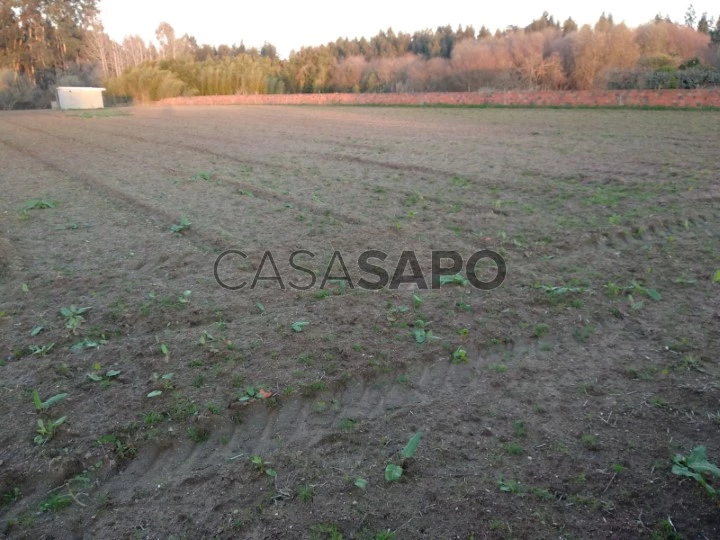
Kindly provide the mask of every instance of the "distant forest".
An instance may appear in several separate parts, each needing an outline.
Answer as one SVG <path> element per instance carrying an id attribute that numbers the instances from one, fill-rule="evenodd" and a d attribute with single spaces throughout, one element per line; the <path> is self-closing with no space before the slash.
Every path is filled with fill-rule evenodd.
<path id="1" fill-rule="evenodd" d="M 720 16 L 716 20 L 689 7 L 682 23 L 660 15 L 633 30 L 604 13 L 595 24 L 579 27 L 571 17 L 561 22 L 546 12 L 526 26 L 511 26 L 494 32 L 487 28 L 441 26 L 408 34 L 387 29 L 370 38 L 340 39 L 325 45 L 303 47 L 281 60 L 271 42 L 258 48 L 241 45 L 201 45 L 189 34 L 178 36 L 169 24 L 161 22 L 156 31 L 157 45 L 131 35 L 116 43 L 104 31 L 95 0 L 3 0 L 0 4 L 0 109 L 49 107 L 55 86 L 107 86 L 109 98 L 119 102 L 150 101 L 179 96 L 277 93 L 471 91 L 521 89 L 564 90 L 606 88 L 695 88 L 720 84 Z"/>

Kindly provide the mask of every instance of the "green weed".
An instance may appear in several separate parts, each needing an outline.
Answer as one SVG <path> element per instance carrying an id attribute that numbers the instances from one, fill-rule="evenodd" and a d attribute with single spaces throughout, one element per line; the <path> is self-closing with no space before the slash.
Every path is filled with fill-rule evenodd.
<path id="1" fill-rule="evenodd" d="M 520 483 L 520 482 L 510 479 L 506 480 L 502 476 L 498 481 L 498 485 L 499 489 L 503 492 L 516 494 L 522 496 L 524 493 L 524 489 Z"/>
<path id="2" fill-rule="evenodd" d="M 451 358 L 451 362 L 454 364 L 466 363 L 468 360 L 466 351 L 462 348 L 458 348 L 452 353 Z"/>
<path id="3" fill-rule="evenodd" d="M 26 212 L 30 210 L 35 210 L 48 209 L 55 208 L 57 202 L 42 198 L 44 199 L 31 199 L 25 202 L 22 206 L 21 211 Z"/>
<path id="4" fill-rule="evenodd" d="M 178 234 L 182 233 L 190 228 L 192 224 L 186 216 L 181 216 L 179 224 L 173 224 L 170 229 L 172 233 Z"/>
<path id="5" fill-rule="evenodd" d="M 79 328 L 85 321 L 83 314 L 91 310 L 91 307 L 76 307 L 74 304 L 69 307 L 63 307 L 60 309 L 60 313 L 65 319 L 65 326 L 75 334 Z"/>
<path id="6" fill-rule="evenodd" d="M 264 460 L 258 455 L 253 455 L 251 458 L 251 463 L 256 467 L 258 471 L 263 473 L 272 478 L 277 478 L 277 472 L 273 469 L 269 467 L 270 463 Z"/>
<path id="7" fill-rule="evenodd" d="M 311 486 L 304 486 L 298 490 L 297 498 L 302 502 L 312 502 L 315 495 L 315 488 Z"/>
<path id="8" fill-rule="evenodd" d="M 678 454 L 673 458 L 672 472 L 677 475 L 694 479 L 697 483 L 705 489 L 707 493 L 714 497 L 718 497 L 718 492 L 709 481 L 714 482 L 720 480 L 720 468 L 707 460 L 706 451 L 705 446 L 698 446 L 687 456 L 683 456 Z"/>
<path id="9" fill-rule="evenodd" d="M 192 426 L 187 429 L 187 435 L 190 440 L 197 443 L 206 442 L 209 438 L 210 432 L 206 429 Z"/>
<path id="10" fill-rule="evenodd" d="M 55 343 L 44 345 L 32 345 L 28 347 L 28 351 L 30 351 L 33 356 L 44 356 L 48 354 L 54 347 Z"/>
<path id="11" fill-rule="evenodd" d="M 390 462 L 386 467 L 385 472 L 385 477 L 386 481 L 391 482 L 399 480 L 403 475 L 403 473 L 409 464 L 415 453 L 422 436 L 422 433 L 418 432 L 413 435 L 401 452 L 401 464 L 399 465 Z"/>
<path id="12" fill-rule="evenodd" d="M 53 438 L 56 432 L 57 428 L 65 422 L 66 417 L 64 416 L 54 420 L 49 420 L 46 422 L 42 419 L 38 419 L 36 429 L 37 434 L 34 439 L 35 444 L 41 446 L 45 444 Z"/>
<path id="13" fill-rule="evenodd" d="M 32 395 L 33 402 L 35 406 L 37 412 L 44 411 L 64 401 L 69 395 L 68 393 L 63 393 L 55 395 L 51 397 L 44 401 L 40 397 L 40 396 L 37 390 L 33 390 Z"/>

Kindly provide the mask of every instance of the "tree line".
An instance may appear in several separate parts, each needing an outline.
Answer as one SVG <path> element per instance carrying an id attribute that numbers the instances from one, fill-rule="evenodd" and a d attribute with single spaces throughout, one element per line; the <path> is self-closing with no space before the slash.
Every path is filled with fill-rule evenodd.
<path id="1" fill-rule="evenodd" d="M 720 83 L 720 22 L 689 7 L 681 24 L 661 15 L 633 30 L 604 13 L 593 25 L 578 26 L 571 17 L 561 22 L 546 12 L 526 26 L 512 26 L 493 32 L 486 28 L 444 26 L 408 33 L 388 29 L 368 38 L 340 39 L 320 46 L 302 47 L 283 60 L 270 42 L 259 48 L 240 45 L 201 45 L 189 34 L 179 36 L 169 24 L 161 23 L 156 32 L 156 44 L 133 35 L 116 42 L 105 33 L 95 0 L 5 0 L 0 6 L 0 106 L 48 106 L 54 85 L 106 85 L 109 95 L 144 101 L 180 96 L 231 94 L 352 92 L 474 91 L 491 89 L 692 88 Z"/>

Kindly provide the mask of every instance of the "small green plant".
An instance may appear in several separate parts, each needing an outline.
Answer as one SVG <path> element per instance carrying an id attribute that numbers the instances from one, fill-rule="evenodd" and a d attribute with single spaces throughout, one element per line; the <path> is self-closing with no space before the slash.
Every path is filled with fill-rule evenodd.
<path id="1" fill-rule="evenodd" d="M 170 231 L 176 234 L 180 234 L 190 228 L 192 224 L 186 216 L 181 216 L 179 224 L 173 224 Z"/>
<path id="2" fill-rule="evenodd" d="M 521 421 L 515 421 L 513 424 L 513 430 L 516 437 L 521 437 L 523 438 L 527 436 L 527 428 L 525 422 Z"/>
<path id="3" fill-rule="evenodd" d="M 506 480 L 502 477 L 498 481 L 498 485 L 499 489 L 503 492 L 517 494 L 522 496 L 524 494 L 524 490 L 520 482 L 510 479 Z"/>
<path id="4" fill-rule="evenodd" d="M 22 499 L 22 491 L 17 487 L 13 487 L 15 488 L 10 488 L 2 494 L 2 497 L 0 497 L 0 507 L 7 504 L 11 504 Z"/>
<path id="5" fill-rule="evenodd" d="M 164 390 L 169 390 L 173 388 L 172 381 L 174 377 L 174 373 L 166 373 L 161 375 L 155 372 L 151 376 L 153 381 L 159 381 L 162 383 Z"/>
<path id="6" fill-rule="evenodd" d="M 65 326 L 75 334 L 79 328 L 85 321 L 83 314 L 89 311 L 92 307 L 76 307 L 74 304 L 69 307 L 62 307 L 60 310 L 61 315 L 65 318 Z"/>
<path id="7" fill-rule="evenodd" d="M 112 370 L 108 370 L 103 374 L 96 372 L 86 374 L 87 378 L 94 382 L 99 382 L 104 390 L 109 387 L 112 379 L 117 377 L 121 374 L 121 370 L 114 370 L 110 369 Z"/>
<path id="8" fill-rule="evenodd" d="M 454 285 L 467 286 L 470 282 L 463 276 L 459 274 L 450 276 L 446 275 L 440 275 L 440 285 Z"/>
<path id="9" fill-rule="evenodd" d="M 584 342 L 588 340 L 593 334 L 595 330 L 592 325 L 582 325 L 584 326 L 575 327 L 572 332 L 573 337 L 579 342 Z"/>
<path id="10" fill-rule="evenodd" d="M 207 331 L 203 331 L 198 342 L 199 345 L 203 345 L 203 346 L 211 342 L 215 341 L 214 337 L 209 333 Z"/>
<path id="11" fill-rule="evenodd" d="M 647 288 L 639 284 L 637 281 L 633 280 L 631 283 L 630 287 L 626 288 L 627 293 L 634 293 L 645 296 L 656 302 L 661 300 L 661 296 L 660 293 L 653 289 Z"/>
<path id="12" fill-rule="evenodd" d="M 419 319 L 415 321 L 415 327 L 412 333 L 416 343 L 421 344 L 432 339 L 441 339 L 435 336 L 434 336 L 432 331 L 426 328 L 427 324 L 423 319 Z"/>
<path id="13" fill-rule="evenodd" d="M 600 449 L 600 445 L 598 441 L 596 436 L 591 434 L 585 434 L 581 436 L 581 442 L 584 447 L 589 450 L 596 451 Z"/>
<path id="14" fill-rule="evenodd" d="M 539 488 L 535 487 L 531 489 L 532 495 L 541 500 L 549 501 L 554 498 L 553 494 L 546 488 Z"/>
<path id="15" fill-rule="evenodd" d="M 587 292 L 587 288 L 581 287 L 557 286 L 549 286 L 537 283 L 536 282 L 535 288 L 542 290 L 549 295 L 553 295 L 557 296 L 569 294 L 578 294 Z"/>
<path id="16" fill-rule="evenodd" d="M 468 360 L 466 351 L 462 348 L 458 348 L 452 353 L 451 358 L 451 363 L 455 364 L 466 363 Z"/>
<path id="17" fill-rule="evenodd" d="M 310 540 L 343 540 L 344 537 L 336 525 L 328 524 L 319 524 L 311 527 L 310 532 Z"/>
<path id="18" fill-rule="evenodd" d="M 357 419 L 351 418 L 345 418 L 340 421 L 338 425 L 339 429 L 345 430 L 347 431 L 351 430 L 359 423 Z"/>
<path id="19" fill-rule="evenodd" d="M 654 289 L 648 288 L 641 285 L 634 279 L 629 286 L 620 286 L 610 281 L 606 286 L 605 285 L 608 296 L 619 296 L 623 294 L 629 296 L 631 304 L 633 302 L 632 297 L 633 293 L 637 296 L 644 296 L 651 299 L 656 302 L 661 300 L 661 294 Z"/>
<path id="20" fill-rule="evenodd" d="M 29 350 L 33 356 L 44 356 L 50 352 L 54 347 L 55 343 L 45 345 L 33 345 L 28 347 L 28 351 Z"/>
<path id="21" fill-rule="evenodd" d="M 670 518 L 661 520 L 659 524 L 653 532 L 650 540 L 684 540 L 682 535 L 677 532 L 673 523 Z"/>
<path id="22" fill-rule="evenodd" d="M 192 426 L 187 429 L 187 435 L 190 440 L 194 442 L 199 443 L 204 442 L 208 440 L 210 434 L 209 430 Z"/>
<path id="23" fill-rule="evenodd" d="M 297 321 L 297 322 L 292 323 L 291 328 L 294 332 L 299 333 L 303 331 L 310 323 L 305 321 Z"/>
<path id="24" fill-rule="evenodd" d="M 164 390 L 168 390 L 173 388 L 172 380 L 174 376 L 174 373 L 167 373 L 162 375 L 162 376 L 157 373 L 152 373 L 152 380 L 157 382 L 161 382 Z M 163 394 L 163 390 L 157 389 L 148 393 L 147 396 L 149 398 L 154 398 Z"/>
<path id="25" fill-rule="evenodd" d="M 57 493 L 51 493 L 40 505 L 40 512 L 57 512 L 72 504 L 73 498 L 69 495 Z"/>
<path id="26" fill-rule="evenodd" d="M 185 290 L 178 298 L 177 302 L 181 305 L 185 305 L 189 303 L 189 300 L 192 293 L 193 292 L 189 290 Z"/>
<path id="27" fill-rule="evenodd" d="M 468 180 L 460 176 L 455 176 L 453 177 L 452 182 L 453 185 L 459 187 L 465 187 L 469 185 L 470 183 Z"/>
<path id="28" fill-rule="evenodd" d="M 677 454 L 673 459 L 672 472 L 677 475 L 692 478 L 712 496 L 717 497 L 719 492 L 712 484 L 720 479 L 720 468 L 707 460 L 706 451 L 705 446 L 697 446 L 688 456 L 684 456 Z"/>
<path id="29" fill-rule="evenodd" d="M 35 210 L 48 209 L 55 208 L 56 204 L 55 202 L 47 199 L 30 199 L 24 203 L 21 210 L 25 212 L 31 210 Z"/>
<path id="30" fill-rule="evenodd" d="M 505 448 L 508 453 L 515 456 L 521 455 L 525 452 L 523 448 L 520 444 L 516 443 L 509 443 Z"/>
<path id="31" fill-rule="evenodd" d="M 49 420 L 46 422 L 42 419 L 38 419 L 36 429 L 37 434 L 34 439 L 35 444 L 41 446 L 45 444 L 53 438 L 56 432 L 57 428 L 65 422 L 66 417 L 64 416 L 54 420 Z"/>
<path id="32" fill-rule="evenodd" d="M 213 179 L 214 175 L 212 172 L 206 171 L 201 171 L 191 177 L 191 179 L 196 181 L 200 180 L 205 181 L 209 181 Z"/>
<path id="33" fill-rule="evenodd" d="M 117 435 L 111 433 L 100 437 L 96 442 L 101 446 L 108 444 L 112 445 L 112 450 L 120 460 L 131 459 L 137 454 L 136 448 L 129 446 L 120 439 Z"/>
<path id="34" fill-rule="evenodd" d="M 161 345 L 160 343 L 160 350 L 166 359 L 166 360 L 169 359 L 170 353 L 170 352 L 169 348 L 167 344 L 162 343 Z"/>
<path id="35" fill-rule="evenodd" d="M 399 465 L 390 462 L 386 467 L 385 472 L 385 477 L 386 481 L 391 482 L 399 480 L 409 465 L 416 452 L 417 448 L 422 436 L 421 431 L 413 435 L 401 452 L 401 464 Z"/>
<path id="36" fill-rule="evenodd" d="M 490 369 L 496 373 L 500 374 L 504 373 L 508 371 L 508 366 L 504 364 L 493 364 L 489 366 Z"/>
<path id="37" fill-rule="evenodd" d="M 269 467 L 270 463 L 265 461 L 258 455 L 253 455 L 251 458 L 251 463 L 256 467 L 258 471 L 264 473 L 268 476 L 272 478 L 277 478 L 277 472 L 273 469 Z"/>
<path id="38" fill-rule="evenodd" d="M 152 411 L 144 414 L 143 419 L 144 423 L 149 426 L 153 426 L 159 423 L 163 420 L 163 416 L 160 412 Z"/>
<path id="39" fill-rule="evenodd" d="M 77 351 L 85 349 L 97 349 L 104 345 L 108 343 L 108 341 L 104 339 L 97 339 L 93 340 L 89 339 L 83 339 L 83 340 L 72 345 L 70 348 L 71 351 Z"/>
<path id="40" fill-rule="evenodd" d="M 58 404 L 65 400 L 69 395 L 68 393 L 63 393 L 55 395 L 44 401 L 41 398 L 37 390 L 33 390 L 32 396 L 35 407 L 37 412 L 43 411 L 47 410 L 53 406 Z"/>
<path id="41" fill-rule="evenodd" d="M 300 501 L 306 503 L 312 501 L 315 495 L 315 488 L 311 486 L 305 486 L 300 488 L 297 496 Z"/>
<path id="42" fill-rule="evenodd" d="M 206 404 L 207 409 L 211 414 L 216 415 L 216 416 L 221 414 L 221 409 L 216 403 L 210 402 Z"/>
<path id="43" fill-rule="evenodd" d="M 539 338 L 547 334 L 549 330 L 549 326 L 546 324 L 539 324 L 534 327 L 533 332 L 533 336 L 537 338 Z"/>
<path id="44" fill-rule="evenodd" d="M 3 493 L 0 499 L 0 505 L 6 505 L 11 504 L 17 501 L 22 498 L 22 491 L 17 487 L 13 487 L 15 488 L 10 488 Z"/>
<path id="45" fill-rule="evenodd" d="M 268 390 L 266 385 L 258 385 L 254 386 L 247 386 L 244 390 L 240 392 L 238 399 L 241 402 L 249 402 L 259 400 L 264 400 L 268 399 L 273 396 L 272 392 Z"/>
<path id="46" fill-rule="evenodd" d="M 359 477 L 355 479 L 354 485 L 360 489 L 364 491 L 367 487 L 367 480 L 363 478 Z"/>

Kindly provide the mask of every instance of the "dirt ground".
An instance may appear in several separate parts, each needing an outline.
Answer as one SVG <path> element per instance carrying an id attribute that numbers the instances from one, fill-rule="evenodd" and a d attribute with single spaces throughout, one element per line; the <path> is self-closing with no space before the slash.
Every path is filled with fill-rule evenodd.
<path id="1" fill-rule="evenodd" d="M 720 282 L 712 281 L 720 266 L 720 113 L 670 111 L 316 107 L 199 107 L 109 110 L 99 113 L 27 111 L 0 115 L 0 533 L 12 538 L 333 538 L 385 539 L 492 538 L 720 538 L 720 504 L 699 482 L 672 473 L 673 457 L 704 445 L 709 462 L 720 463 Z M 429 283 L 432 250 L 456 250 L 465 258 L 486 247 L 504 256 L 508 279 L 495 291 L 448 283 L 438 290 L 361 290 L 334 279 L 322 291 L 319 284 L 336 250 L 358 285 L 357 254 L 373 248 L 389 254 L 382 266 L 392 275 L 402 250 L 414 250 Z M 244 251 L 248 259 L 226 259 L 219 271 L 228 282 L 252 281 L 265 251 L 271 251 L 285 284 L 308 280 L 288 265 L 291 252 L 303 249 L 316 256 L 298 260 L 320 275 L 314 288 L 300 292 L 268 280 L 236 292 L 219 287 L 212 272 L 217 255 L 230 248 Z M 417 431 L 423 434 L 414 456 L 405 460 L 400 452 Z M 400 480 L 386 480 L 387 464 L 403 466 Z M 45 404 L 36 412 L 33 390 Z M 192 224 L 174 234 L 183 217 Z"/>

